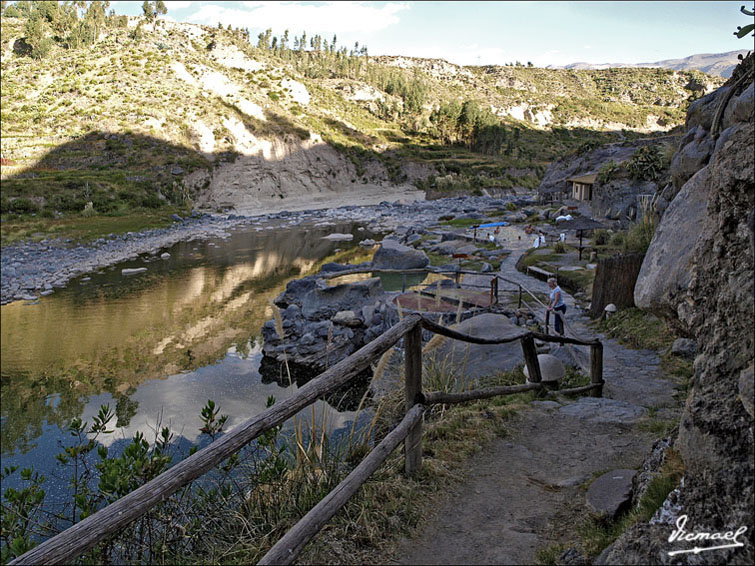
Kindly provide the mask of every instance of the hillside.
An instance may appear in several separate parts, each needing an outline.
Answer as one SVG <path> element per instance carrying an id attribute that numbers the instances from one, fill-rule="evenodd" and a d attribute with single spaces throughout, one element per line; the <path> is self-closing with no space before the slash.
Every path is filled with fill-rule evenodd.
<path id="1" fill-rule="evenodd" d="M 659 69 L 556 70 L 522 67 L 459 67 L 440 60 L 369 56 L 339 48 L 301 51 L 269 43 L 253 46 L 243 32 L 159 20 L 154 26 L 133 17 L 105 28 L 94 45 L 69 50 L 57 45 L 41 60 L 30 57 L 24 38 L 25 20 L 3 17 L 2 22 L 2 210 L 6 221 L 36 213 L 49 218 L 80 214 L 90 201 L 94 214 L 122 214 L 141 208 L 159 208 L 167 204 L 248 211 L 308 207 L 315 198 L 323 205 L 357 195 L 384 199 L 388 194 L 407 195 L 417 188 L 428 191 L 428 196 L 537 186 L 547 163 L 581 146 L 665 131 L 681 123 L 688 102 L 714 89 L 721 81 L 695 71 L 671 71 Z"/>
<path id="2" fill-rule="evenodd" d="M 567 65 L 561 68 L 568 69 L 589 70 L 615 68 L 658 68 L 685 71 L 696 70 L 712 76 L 728 78 L 740 61 L 738 57 L 747 55 L 748 50 L 741 50 L 723 53 L 709 54 L 697 54 L 678 59 L 671 59 L 648 63 L 631 64 L 615 63 L 594 64 L 578 62 Z"/>

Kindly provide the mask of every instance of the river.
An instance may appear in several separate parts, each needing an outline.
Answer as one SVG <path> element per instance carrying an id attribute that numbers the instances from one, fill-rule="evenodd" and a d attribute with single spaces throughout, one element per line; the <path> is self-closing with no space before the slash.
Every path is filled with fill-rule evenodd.
<path id="1" fill-rule="evenodd" d="M 232 231 L 228 238 L 188 242 L 72 280 L 67 287 L 34 302 L 14 302 L 1 307 L 1 445 L 3 466 L 32 466 L 49 478 L 47 490 L 62 497 L 66 489 L 54 456 L 74 442 L 66 427 L 76 416 L 91 424 L 100 406 L 107 403 L 116 413 L 118 430 L 97 440 L 108 446 L 120 447 L 138 431 L 153 440 L 157 427 L 168 426 L 176 436 L 176 445 L 183 450 L 200 440 L 200 410 L 210 398 L 228 418 L 226 431 L 263 410 L 269 395 L 279 400 L 291 396 L 297 386 L 280 387 L 276 375 L 261 375 L 261 326 L 273 316 L 271 302 L 290 280 L 317 271 L 322 263 L 333 261 L 364 261 L 371 253 L 357 246 L 359 241 L 372 235 L 350 222 L 285 228 L 244 226 Z M 336 437 L 349 430 L 355 416 L 354 407 L 332 407 L 321 400 L 315 408 L 319 419 L 326 413 L 329 433 Z M 332 241 L 322 238 L 334 232 L 355 234 L 353 241 Z M 146 267 L 148 271 L 124 277 L 122 269 Z M 3 481 L 3 487 L 16 485 L 17 473 Z"/>

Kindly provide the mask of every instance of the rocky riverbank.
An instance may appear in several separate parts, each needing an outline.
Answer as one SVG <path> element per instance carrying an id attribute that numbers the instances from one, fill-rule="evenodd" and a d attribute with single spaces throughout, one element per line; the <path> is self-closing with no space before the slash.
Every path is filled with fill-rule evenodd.
<path id="1" fill-rule="evenodd" d="M 157 254 L 178 242 L 229 237 L 230 231 L 244 226 L 256 229 L 282 229 L 304 223 L 318 223 L 348 220 L 362 224 L 371 232 L 391 232 L 402 226 L 424 227 L 437 222 L 440 216 L 483 218 L 482 211 L 501 210 L 514 198 L 458 197 L 407 203 L 382 203 L 370 206 L 345 206 L 341 208 L 292 212 L 286 211 L 256 216 L 194 214 L 191 218 L 177 220 L 171 227 L 119 235 L 113 234 L 86 244 L 77 244 L 69 240 L 55 239 L 9 245 L 3 248 L 0 260 L 0 302 L 4 304 L 17 300 L 31 300 L 54 292 L 55 288 L 65 287 L 72 278 L 146 254 Z M 534 196 L 515 199 L 520 206 L 534 202 Z"/>

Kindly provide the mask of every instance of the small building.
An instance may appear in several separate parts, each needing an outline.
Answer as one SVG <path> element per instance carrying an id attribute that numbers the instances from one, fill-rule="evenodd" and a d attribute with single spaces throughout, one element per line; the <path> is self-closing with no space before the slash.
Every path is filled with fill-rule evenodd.
<path id="1" fill-rule="evenodd" d="M 572 184 L 571 196 L 574 200 L 587 201 L 591 201 L 593 197 L 593 185 L 596 183 L 597 173 L 590 174 L 576 177 L 567 178 L 566 182 Z"/>

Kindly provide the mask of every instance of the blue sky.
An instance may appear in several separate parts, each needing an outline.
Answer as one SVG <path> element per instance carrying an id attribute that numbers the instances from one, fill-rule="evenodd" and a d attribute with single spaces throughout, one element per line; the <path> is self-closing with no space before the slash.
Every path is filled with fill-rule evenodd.
<path id="1" fill-rule="evenodd" d="M 742 0 L 707 2 L 313 2 L 167 2 L 169 19 L 216 26 L 218 22 L 236 27 L 248 27 L 253 38 L 269 27 L 278 36 L 287 28 L 292 36 L 306 31 L 309 36 L 318 33 L 329 38 L 336 34 L 340 45 L 353 46 L 355 41 L 368 46 L 370 54 L 442 58 L 457 64 L 469 65 L 532 61 L 536 66 L 561 65 L 576 62 L 603 63 L 639 63 L 684 57 L 698 53 L 716 53 L 753 48 L 752 37 L 738 40 L 733 34 L 737 26 L 745 26 L 750 20 L 739 11 Z M 120 14 L 136 15 L 141 13 L 141 2 L 112 2 L 111 6 Z"/>

